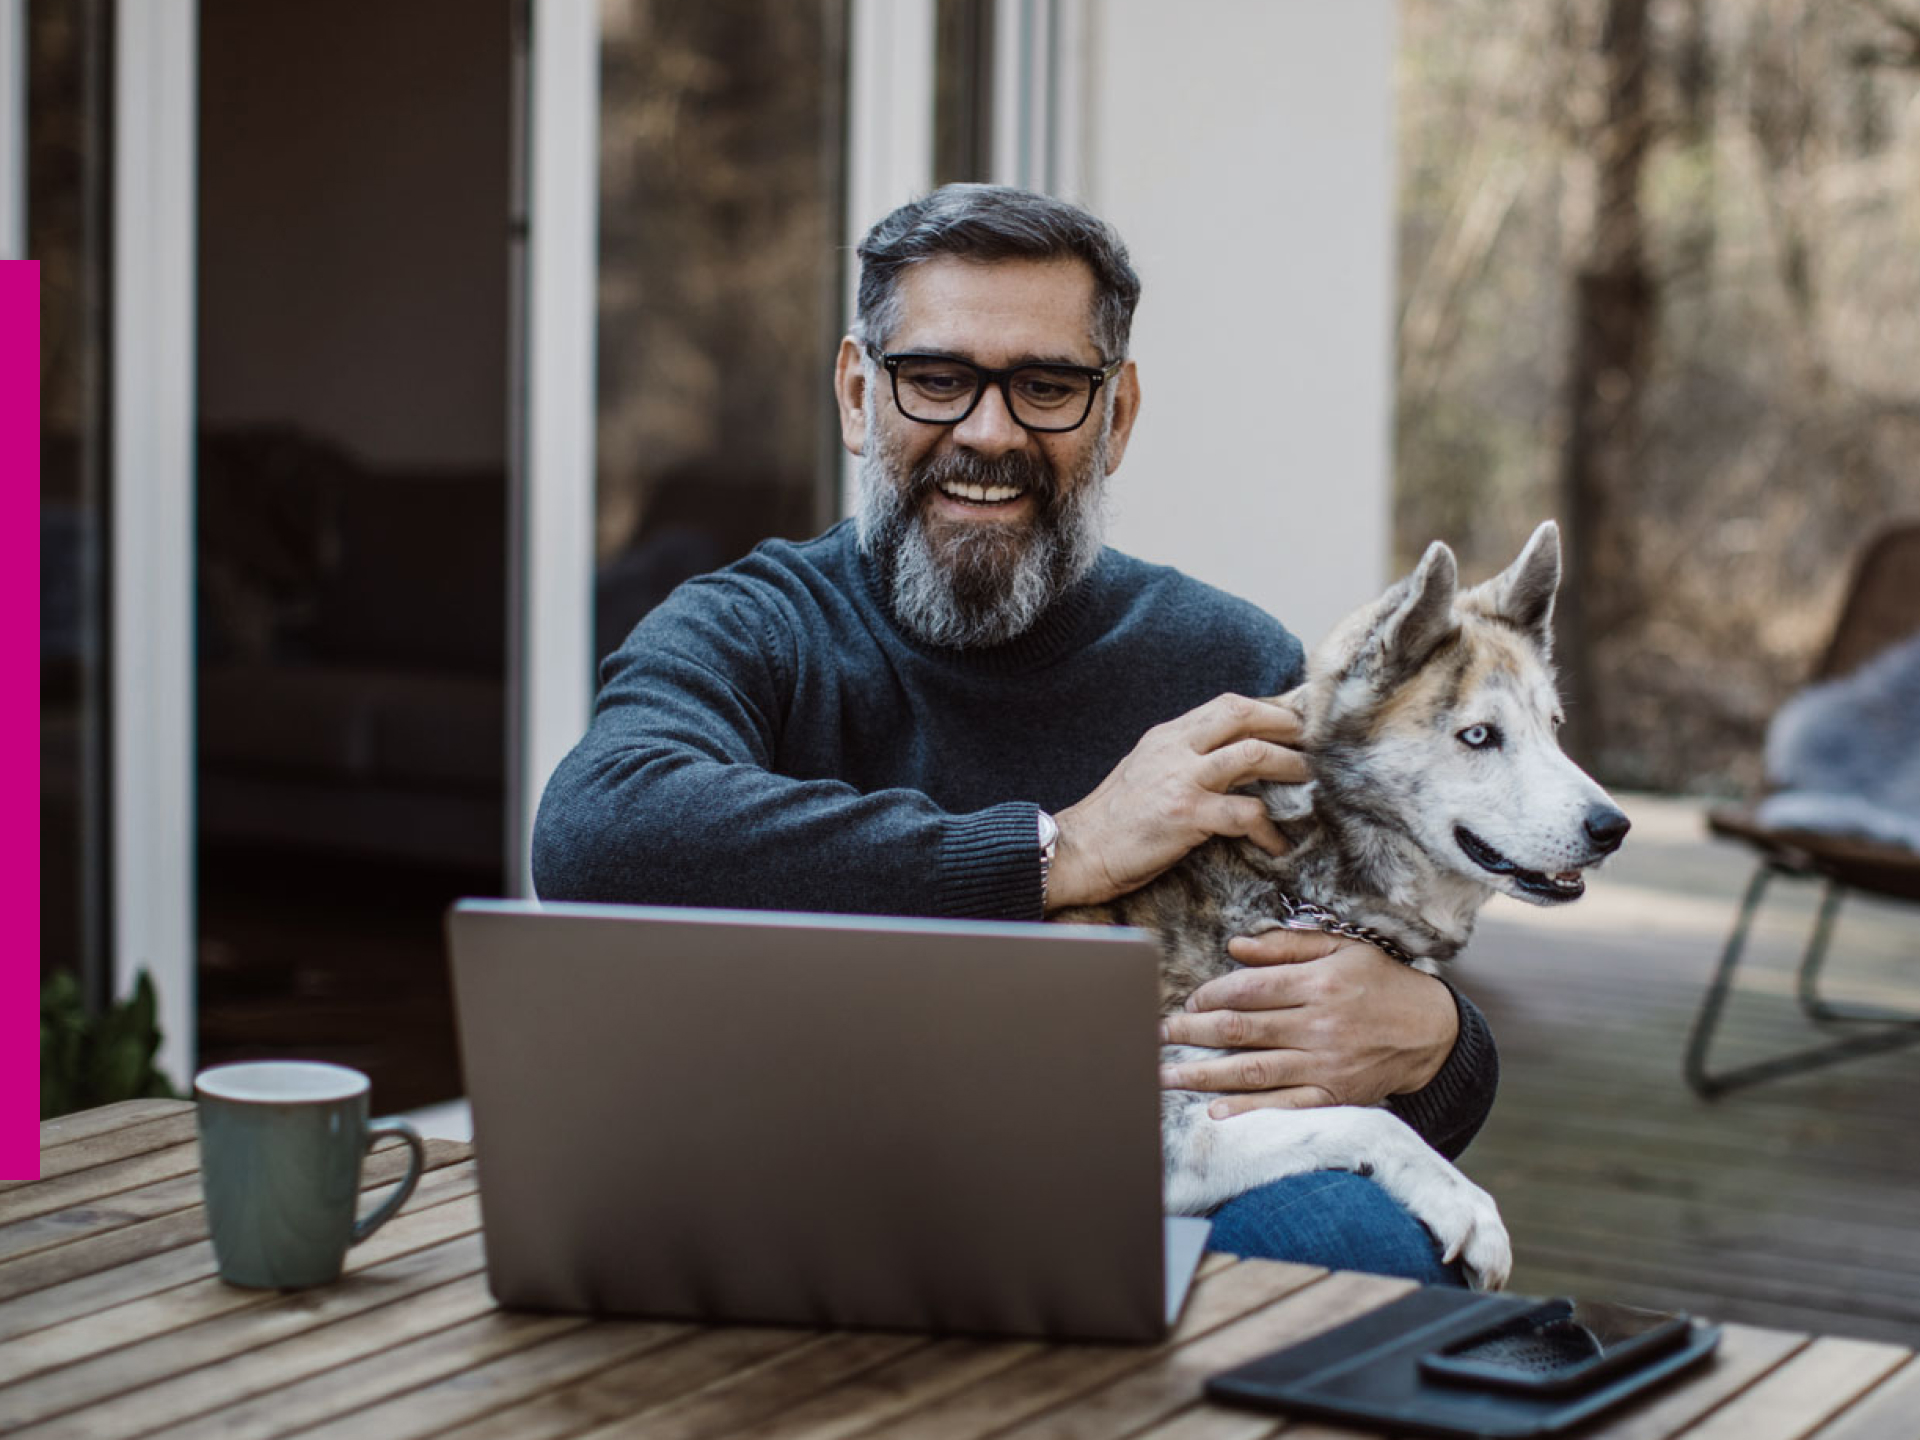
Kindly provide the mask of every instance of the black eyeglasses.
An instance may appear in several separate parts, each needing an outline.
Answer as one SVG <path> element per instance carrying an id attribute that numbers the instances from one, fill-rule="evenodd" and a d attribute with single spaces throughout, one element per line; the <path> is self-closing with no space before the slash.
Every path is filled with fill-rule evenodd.
<path id="1" fill-rule="evenodd" d="M 895 404 L 906 417 L 924 424 L 957 425 L 971 414 L 990 385 L 997 385 L 1014 420 L 1030 431 L 1053 433 L 1076 430 L 1086 421 L 1100 387 L 1122 369 L 1122 359 L 1103 367 L 1032 363 L 992 370 L 955 357 L 913 352 L 883 353 L 868 345 L 869 353 L 889 372 Z"/>

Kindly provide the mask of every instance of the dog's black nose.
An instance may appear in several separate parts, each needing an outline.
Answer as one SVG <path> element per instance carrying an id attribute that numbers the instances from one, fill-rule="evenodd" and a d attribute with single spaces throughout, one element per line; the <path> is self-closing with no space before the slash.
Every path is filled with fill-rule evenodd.
<path id="1" fill-rule="evenodd" d="M 1630 828 L 1630 822 L 1625 814 L 1612 805 L 1601 803 L 1590 806 L 1584 821 L 1584 828 L 1593 845 L 1603 854 L 1610 854 L 1619 847 Z"/>

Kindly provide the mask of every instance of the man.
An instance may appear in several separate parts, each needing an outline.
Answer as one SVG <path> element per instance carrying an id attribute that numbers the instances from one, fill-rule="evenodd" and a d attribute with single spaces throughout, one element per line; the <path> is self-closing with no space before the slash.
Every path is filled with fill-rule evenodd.
<path id="1" fill-rule="evenodd" d="M 1139 415 L 1141 386 L 1126 343 L 1140 287 L 1117 236 L 1091 214 L 1047 197 L 993 186 L 948 186 L 883 218 L 862 241 L 857 321 L 839 348 L 835 385 L 845 446 L 859 458 L 858 516 L 801 545 L 770 541 L 738 564 L 680 587 L 608 660 L 590 732 L 553 775 L 535 822 L 534 881 L 543 898 L 1037 920 L 1052 909 L 1104 900 L 1144 884 L 1210 835 L 1238 835 L 1278 854 L 1285 843 L 1245 784 L 1306 778 L 1296 715 L 1265 700 L 1301 678 L 1301 645 L 1265 613 L 1177 573 L 1104 549 L 1102 499 Z M 1277 931 L 1229 947 L 1244 968 L 1203 988 L 1167 1026 L 1169 1039 L 1236 1049 L 1235 1056 L 1167 1073 L 1166 1084 L 1221 1093 L 1214 1110 L 1385 1101 L 1447 1155 L 1462 1150 L 1490 1108 L 1498 1064 L 1483 1019 L 1447 986 L 1358 943 Z M 1285 1179 L 1232 1201 L 1213 1217 L 1219 1249 L 1448 1280 L 1426 1230 L 1368 1180 L 1339 1171 Z"/>

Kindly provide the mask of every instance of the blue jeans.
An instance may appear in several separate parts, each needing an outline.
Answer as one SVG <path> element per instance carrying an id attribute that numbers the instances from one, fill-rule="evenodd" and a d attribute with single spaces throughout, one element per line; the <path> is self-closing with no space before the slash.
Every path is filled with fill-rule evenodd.
<path id="1" fill-rule="evenodd" d="M 1327 1170 L 1286 1177 L 1240 1195 L 1213 1212 L 1209 1248 L 1246 1257 L 1289 1261 L 1410 1278 L 1425 1284 L 1464 1285 L 1458 1264 L 1443 1264 L 1439 1245 L 1425 1226 L 1374 1181 L 1350 1172 Z"/>

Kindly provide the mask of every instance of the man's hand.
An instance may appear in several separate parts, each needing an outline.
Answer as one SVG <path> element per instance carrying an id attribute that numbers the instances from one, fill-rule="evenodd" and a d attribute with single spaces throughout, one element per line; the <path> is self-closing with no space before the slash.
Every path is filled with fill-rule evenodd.
<path id="1" fill-rule="evenodd" d="M 1165 1021 L 1165 1040 L 1242 1051 L 1232 1056 L 1162 1068 L 1163 1088 L 1229 1092 L 1208 1109 L 1218 1119 L 1258 1107 L 1295 1108 L 1345 1104 L 1366 1105 L 1422 1088 L 1440 1071 L 1458 1038 L 1458 1013 L 1451 993 L 1438 981 L 1362 943 L 1318 932 L 1276 930 L 1230 941 L 1229 954 L 1247 968 L 1215 979 L 1193 992 L 1185 1009 Z"/>
<path id="2" fill-rule="evenodd" d="M 1258 797 L 1228 793 L 1258 780 L 1298 783 L 1311 778 L 1305 759 L 1291 747 L 1301 736 L 1301 718 L 1289 707 L 1227 694 L 1151 730 L 1089 796 L 1055 816 L 1061 830 L 1048 888 L 1048 909 L 1105 902 L 1148 883 L 1212 835 L 1244 836 L 1275 856 L 1288 848 Z"/>

